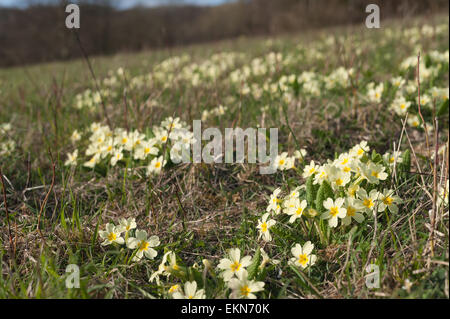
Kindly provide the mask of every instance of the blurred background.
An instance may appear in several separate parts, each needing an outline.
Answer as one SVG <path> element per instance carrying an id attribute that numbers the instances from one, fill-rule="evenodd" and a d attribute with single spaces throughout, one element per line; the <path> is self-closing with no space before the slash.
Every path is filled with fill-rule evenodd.
<path id="1" fill-rule="evenodd" d="M 91 55 L 108 55 L 120 52 L 129 52 L 173 47 L 245 36 L 274 35 L 311 29 L 350 24 L 363 24 L 366 17 L 365 8 L 370 2 L 381 6 L 381 20 L 396 17 L 408 18 L 417 15 L 431 15 L 437 12 L 448 11 L 448 0 L 442 0 L 227 0 L 92 0 L 88 1 L 14 0 L 0 0 L 0 67 L 4 67 L 76 58 L 82 55 L 73 32 L 65 27 L 65 8 L 68 3 L 76 3 L 80 5 L 81 17 L 81 27 L 78 31 L 85 50 Z"/>

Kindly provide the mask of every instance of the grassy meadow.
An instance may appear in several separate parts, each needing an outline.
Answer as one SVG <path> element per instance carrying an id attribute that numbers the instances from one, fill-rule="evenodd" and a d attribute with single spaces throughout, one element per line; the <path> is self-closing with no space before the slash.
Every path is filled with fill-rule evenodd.
<path id="1" fill-rule="evenodd" d="M 269 38 L 243 38 L 193 46 L 19 67 L 0 70 L 0 165 L 2 177 L 0 185 L 0 298 L 429 298 L 449 298 L 448 121 L 449 19 L 446 15 L 400 20 L 382 21 L 381 29 L 368 29 L 362 25 L 312 31 Z M 261 175 L 258 163 L 217 164 L 176 163 L 182 150 L 192 145 L 192 120 L 202 120 L 202 128 L 278 128 L 278 153 L 275 174 Z M 79 287 L 67 288 L 67 265 L 79 266 Z"/>

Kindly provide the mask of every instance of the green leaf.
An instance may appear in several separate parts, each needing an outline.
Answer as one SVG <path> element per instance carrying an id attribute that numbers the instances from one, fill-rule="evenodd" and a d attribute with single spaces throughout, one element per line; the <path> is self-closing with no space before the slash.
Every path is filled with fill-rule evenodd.
<path id="1" fill-rule="evenodd" d="M 323 181 L 317 193 L 316 200 L 316 209 L 320 212 L 322 212 L 326 210 L 323 206 L 323 202 L 329 198 L 332 198 L 334 201 L 334 194 L 332 189 L 330 185 L 327 181 Z"/>
<path id="2" fill-rule="evenodd" d="M 306 198 L 308 205 L 309 206 L 315 208 L 314 202 L 316 198 L 317 194 L 317 185 L 314 185 L 313 183 L 314 179 L 314 175 L 312 175 L 307 179 L 306 184 Z"/>
<path id="3" fill-rule="evenodd" d="M 377 164 L 382 162 L 383 160 L 381 155 L 379 154 L 374 150 L 373 150 L 372 154 L 371 158 L 372 156 L 372 162 L 376 163 Z"/>
<path id="4" fill-rule="evenodd" d="M 260 249 L 257 249 L 254 257 L 253 258 L 251 265 L 248 268 L 248 279 L 250 280 L 254 278 L 256 276 L 257 272 L 260 262 Z"/>
<path id="5" fill-rule="evenodd" d="M 401 166 L 402 170 L 402 174 L 405 179 L 408 176 L 411 169 L 411 157 L 410 150 L 408 149 L 403 153 Z"/>
<path id="6" fill-rule="evenodd" d="M 442 116 L 448 113 L 449 111 L 449 101 L 447 98 L 447 100 L 443 102 L 439 108 L 438 113 L 437 111 L 437 116 Z"/>

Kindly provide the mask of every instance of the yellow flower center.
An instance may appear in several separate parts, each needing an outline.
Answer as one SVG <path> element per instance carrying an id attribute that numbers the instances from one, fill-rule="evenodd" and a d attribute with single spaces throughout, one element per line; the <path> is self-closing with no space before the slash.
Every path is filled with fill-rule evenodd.
<path id="1" fill-rule="evenodd" d="M 311 168 L 309 171 L 310 175 L 311 174 L 315 172 L 315 168 Z"/>
<path id="2" fill-rule="evenodd" d="M 246 285 L 242 286 L 240 289 L 241 293 L 243 296 L 247 296 L 251 293 L 251 289 Z"/>
<path id="3" fill-rule="evenodd" d="M 386 196 L 383 200 L 383 202 L 384 204 L 389 206 L 390 205 L 393 203 L 393 198 L 389 197 L 391 196 Z"/>
<path id="4" fill-rule="evenodd" d="M 353 197 L 354 197 L 357 189 L 356 187 L 350 187 L 348 191 L 348 194 Z"/>
<path id="5" fill-rule="evenodd" d="M 263 233 L 267 231 L 268 227 L 267 223 L 265 222 L 264 221 L 261 225 L 261 230 Z"/>
<path id="6" fill-rule="evenodd" d="M 357 152 L 358 155 L 362 155 L 364 152 L 364 150 L 360 148 Z"/>
<path id="7" fill-rule="evenodd" d="M 159 168 L 161 166 L 161 162 L 157 162 L 155 165 L 155 168 Z"/>
<path id="8" fill-rule="evenodd" d="M 113 241 L 116 240 L 117 236 L 114 232 L 110 232 L 112 233 L 109 233 L 108 238 L 109 241 Z"/>
<path id="9" fill-rule="evenodd" d="M 149 247 L 149 243 L 147 241 L 143 240 L 142 240 L 139 245 L 139 251 L 146 251 Z"/>
<path id="10" fill-rule="evenodd" d="M 302 216 L 303 209 L 300 207 L 298 207 L 296 211 L 296 215 L 300 216 L 301 214 Z"/>
<path id="11" fill-rule="evenodd" d="M 343 171 L 346 172 L 350 172 L 351 171 L 350 167 L 347 166 L 343 168 Z"/>
<path id="12" fill-rule="evenodd" d="M 285 161 L 284 159 L 281 159 L 279 162 L 280 165 L 284 165 Z"/>
<path id="13" fill-rule="evenodd" d="M 372 171 L 371 174 L 372 176 L 378 178 L 379 174 L 377 171 Z"/>
<path id="14" fill-rule="evenodd" d="M 147 154 L 150 152 L 150 148 L 146 147 L 144 150 L 144 153 Z"/>
<path id="15" fill-rule="evenodd" d="M 241 264 L 237 261 L 235 261 L 232 265 L 231 263 L 231 267 L 230 265 L 232 271 L 234 272 L 239 271 L 239 270 L 241 266 Z"/>
<path id="16" fill-rule="evenodd" d="M 306 254 L 301 254 L 300 253 L 298 262 L 303 266 L 305 266 L 308 262 L 309 260 Z"/>
<path id="17" fill-rule="evenodd" d="M 128 140 L 127 138 L 122 138 L 122 144 L 126 144 Z"/>
<path id="18" fill-rule="evenodd" d="M 347 216 L 351 217 L 355 216 L 356 211 L 357 210 L 352 207 L 352 206 L 348 206 L 347 209 Z"/>
<path id="19" fill-rule="evenodd" d="M 343 165 L 347 164 L 348 163 L 348 159 L 346 158 L 340 163 Z"/>
<path id="20" fill-rule="evenodd" d="M 343 184 L 343 180 L 340 178 L 339 178 L 335 180 L 336 185 L 341 186 Z"/>
<path id="21" fill-rule="evenodd" d="M 174 285 L 170 287 L 169 292 L 170 293 L 172 293 L 178 290 L 179 289 L 179 285 L 177 284 L 178 285 Z"/>
<path id="22" fill-rule="evenodd" d="M 336 207 L 331 207 L 330 209 L 330 213 L 334 218 L 339 212 L 339 208 L 335 206 Z"/>
<path id="23" fill-rule="evenodd" d="M 363 205 L 368 208 L 374 207 L 372 206 L 374 205 L 372 200 L 368 198 L 363 201 Z"/>

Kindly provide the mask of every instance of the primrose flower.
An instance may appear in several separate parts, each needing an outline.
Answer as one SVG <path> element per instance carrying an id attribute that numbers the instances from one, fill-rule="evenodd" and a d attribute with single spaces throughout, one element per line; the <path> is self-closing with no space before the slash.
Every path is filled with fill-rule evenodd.
<path id="1" fill-rule="evenodd" d="M 74 143 L 75 143 L 81 139 L 81 135 L 79 134 L 78 130 L 75 130 L 72 134 L 70 140 L 71 138 L 71 142 Z"/>
<path id="2" fill-rule="evenodd" d="M 282 189 L 278 188 L 274 190 L 274 191 L 270 197 L 269 204 L 267 208 L 266 209 L 267 212 L 271 212 L 273 211 L 275 215 L 277 215 L 281 212 L 281 208 L 280 203 L 281 203 L 281 199 L 278 198 L 278 196 Z"/>
<path id="3" fill-rule="evenodd" d="M 222 270 L 224 270 L 222 274 L 224 281 L 228 282 L 233 276 L 238 274 L 245 270 L 245 268 L 249 266 L 251 262 L 251 256 L 246 256 L 241 259 L 241 253 L 239 248 L 235 248 L 228 251 L 229 258 L 225 258 L 221 259 L 219 264 L 217 267 Z"/>
<path id="4" fill-rule="evenodd" d="M 2 123 L 4 124 L 0 124 L 0 133 L 5 134 L 5 135 L 11 130 L 12 126 L 10 123 Z"/>
<path id="5" fill-rule="evenodd" d="M 180 266 L 177 263 L 176 256 L 174 252 L 170 251 L 171 252 L 166 253 L 165 258 L 166 256 L 166 260 L 165 262 L 163 257 L 164 264 L 163 267 L 165 272 L 168 274 L 173 271 L 178 271 L 180 270 Z M 168 262 L 168 265 L 165 265 L 166 262 Z"/>
<path id="6" fill-rule="evenodd" d="M 168 293 L 171 294 L 175 293 L 176 292 L 180 292 L 180 293 L 182 292 L 181 287 L 179 284 L 174 284 L 176 285 L 173 285 L 169 288 Z"/>
<path id="7" fill-rule="evenodd" d="M 316 174 L 319 168 L 319 165 L 316 165 L 314 161 L 312 160 L 309 165 L 306 165 L 303 171 L 302 177 L 305 179 L 306 179 L 310 176 Z"/>
<path id="8" fill-rule="evenodd" d="M 101 158 L 104 158 L 108 156 L 109 155 L 114 156 L 114 154 L 116 151 L 114 147 L 114 143 L 112 139 L 110 138 L 104 142 L 100 147 L 101 153 Z"/>
<path id="9" fill-rule="evenodd" d="M 107 223 L 105 231 L 101 231 L 99 232 L 100 238 L 104 240 L 101 245 L 106 246 L 104 245 L 109 245 L 113 243 L 124 244 L 125 240 L 121 237 L 121 233 L 120 229 L 113 224 L 111 223 Z"/>
<path id="10" fill-rule="evenodd" d="M 287 152 L 283 152 L 282 154 L 277 156 L 275 160 L 274 164 L 278 170 L 286 170 L 290 169 L 294 167 L 295 158 L 293 157 L 288 157 L 288 153 Z"/>
<path id="11" fill-rule="evenodd" d="M 314 175 L 314 179 L 313 184 L 317 184 L 321 185 L 324 180 L 328 180 L 328 177 L 329 165 L 325 164 L 327 165 L 324 165 L 319 167 L 317 173 Z"/>
<path id="12" fill-rule="evenodd" d="M 145 135 L 136 130 L 130 134 L 130 137 L 133 150 L 134 149 L 141 147 L 142 143 L 144 142 L 145 136 Z"/>
<path id="13" fill-rule="evenodd" d="M 100 159 L 100 154 L 95 154 L 91 159 L 83 164 L 83 166 L 90 168 L 96 167 L 94 166 L 99 163 Z"/>
<path id="14" fill-rule="evenodd" d="M 299 191 L 300 187 L 296 187 L 288 196 L 287 198 L 289 199 L 298 198 L 300 194 L 299 195 Z"/>
<path id="15" fill-rule="evenodd" d="M 346 217 L 347 212 L 346 208 L 342 207 L 344 206 L 344 199 L 342 198 L 338 198 L 334 201 L 330 198 L 329 198 L 323 202 L 323 206 L 328 210 L 326 212 L 322 214 L 322 218 L 324 219 L 328 219 L 329 226 L 333 228 L 337 226 L 338 224 L 338 218 L 342 218 Z"/>
<path id="16" fill-rule="evenodd" d="M 422 94 L 420 98 L 420 103 L 422 107 L 426 106 L 425 107 L 429 106 L 430 103 L 431 105 L 431 100 L 430 96 L 429 96 L 426 94 Z M 417 96 L 416 100 L 417 104 L 419 103 L 419 99 Z"/>
<path id="17" fill-rule="evenodd" d="M 302 216 L 307 205 L 307 201 L 306 200 L 302 200 L 301 202 L 298 200 L 297 199 L 294 206 L 287 209 L 285 211 L 286 214 L 291 216 L 289 220 L 290 223 L 294 223 L 296 220 Z"/>
<path id="18" fill-rule="evenodd" d="M 354 198 L 356 195 L 356 193 L 359 189 L 360 188 L 358 184 L 354 184 L 350 185 L 347 189 L 346 194 L 347 192 L 347 196 L 352 197 Z"/>
<path id="19" fill-rule="evenodd" d="M 127 219 L 123 218 L 119 221 L 119 225 L 118 228 L 119 228 L 121 232 L 125 232 L 127 233 L 131 230 L 136 228 L 137 226 L 135 219 L 136 218 L 129 218 Z"/>
<path id="20" fill-rule="evenodd" d="M 396 204 L 401 202 L 401 201 L 400 197 L 396 196 L 393 190 L 384 189 L 382 193 L 380 193 L 379 200 L 378 208 L 378 212 L 382 212 L 386 210 L 387 207 L 391 213 L 396 213 L 398 212 L 398 207 Z"/>
<path id="21" fill-rule="evenodd" d="M 304 160 L 305 156 L 307 155 L 307 151 L 304 149 L 299 149 L 301 150 L 296 150 L 294 153 L 294 158 L 300 161 L 300 162 Z"/>
<path id="22" fill-rule="evenodd" d="M 351 174 L 350 172 L 346 172 L 334 166 L 333 165 L 331 170 L 330 168 L 330 173 L 328 178 L 331 182 L 331 187 L 332 185 L 333 190 L 337 190 L 340 187 L 344 187 L 350 182 Z"/>
<path id="23" fill-rule="evenodd" d="M 350 224 L 352 219 L 356 220 L 359 224 L 360 223 L 364 220 L 364 215 L 360 213 L 359 214 L 359 209 L 355 203 L 355 198 L 351 197 L 347 197 L 345 200 L 345 207 L 347 212 L 345 217 L 344 217 L 342 221 L 343 225 L 348 225 Z"/>
<path id="24" fill-rule="evenodd" d="M 449 200 L 449 181 L 447 178 L 446 184 L 443 186 L 439 185 L 438 189 L 438 193 L 437 206 L 440 207 L 442 203 L 444 206 L 448 206 Z"/>
<path id="25" fill-rule="evenodd" d="M 407 122 L 411 127 L 415 127 L 416 128 L 420 127 L 421 123 L 421 121 L 417 115 L 410 115 L 412 114 L 408 115 Z"/>
<path id="26" fill-rule="evenodd" d="M 169 137 L 169 132 L 163 129 L 156 129 L 155 132 L 155 139 L 159 145 L 165 144 L 167 141 Z"/>
<path id="27" fill-rule="evenodd" d="M 291 250 L 292 253 L 294 257 L 290 259 L 290 263 L 298 267 L 300 267 L 304 269 L 315 264 L 317 257 L 316 255 L 312 254 L 311 254 L 314 248 L 314 244 L 313 244 L 309 241 L 307 241 L 303 246 L 303 247 L 299 244 L 297 243 Z"/>
<path id="28" fill-rule="evenodd" d="M 349 153 L 342 153 L 334 163 L 337 167 L 338 167 L 345 173 L 350 173 L 351 171 L 351 166 L 353 161 L 354 161 L 352 157 L 351 157 Z"/>
<path id="29" fill-rule="evenodd" d="M 173 294 L 173 298 L 176 299 L 205 299 L 206 297 L 204 289 L 201 289 L 197 290 L 197 284 L 194 280 L 190 282 L 186 282 L 184 286 L 184 291 L 175 291 Z"/>
<path id="30" fill-rule="evenodd" d="M 165 129 L 169 131 L 171 131 L 182 128 L 182 125 L 179 117 L 175 118 L 169 116 L 161 122 L 161 126 Z"/>
<path id="31" fill-rule="evenodd" d="M 78 154 L 78 150 L 76 149 L 73 153 L 69 153 L 67 156 L 67 159 L 64 164 L 66 166 L 75 166 L 77 162 Z"/>
<path id="32" fill-rule="evenodd" d="M 157 155 L 158 153 L 158 149 L 154 146 L 156 141 L 152 140 L 150 141 L 142 141 L 137 148 L 134 153 L 134 159 L 137 160 L 145 160 L 147 156 L 152 155 Z"/>
<path id="33" fill-rule="evenodd" d="M 272 240 L 272 238 L 269 230 L 272 226 L 276 224 L 276 221 L 272 219 L 267 220 L 270 214 L 269 213 L 265 213 L 259 221 L 258 219 L 258 224 L 257 228 L 258 228 L 260 233 L 259 238 L 263 237 L 263 240 L 267 242 Z"/>
<path id="34" fill-rule="evenodd" d="M 153 272 L 149 279 L 150 282 L 156 281 L 156 282 L 159 286 L 160 282 L 160 278 L 159 280 L 160 275 L 164 275 L 168 277 L 170 276 L 170 272 L 173 270 L 177 271 L 179 268 L 176 261 L 176 256 L 174 252 L 173 251 L 169 251 L 164 254 L 161 262 L 159 266 L 157 271 Z M 165 265 L 168 263 L 169 261 L 169 265 Z"/>
<path id="35" fill-rule="evenodd" d="M 367 164 L 361 163 L 360 167 L 362 176 L 370 183 L 373 184 L 378 184 L 380 180 L 385 180 L 389 176 L 388 175 L 385 171 L 385 166 L 371 162 Z"/>
<path id="36" fill-rule="evenodd" d="M 134 148 L 133 147 L 134 144 L 132 139 L 129 135 L 127 131 L 121 131 L 116 137 L 114 143 L 120 147 L 128 151 L 130 151 Z"/>
<path id="37" fill-rule="evenodd" d="M 392 85 L 396 88 L 400 88 L 405 84 L 405 80 L 400 76 L 399 77 L 395 77 L 390 80 L 392 81 L 390 81 Z"/>
<path id="38" fill-rule="evenodd" d="M 406 101 L 404 97 L 398 97 L 393 101 L 391 105 L 391 109 L 398 115 L 401 116 L 405 115 L 411 105 L 411 102 L 407 101 Z"/>
<path id="39" fill-rule="evenodd" d="M 398 164 L 403 162 L 402 153 L 403 152 L 398 151 L 394 151 L 394 153 L 390 153 L 388 152 L 383 155 L 383 159 L 385 163 L 389 165 L 390 167 L 394 166 L 395 161 Z"/>
<path id="40" fill-rule="evenodd" d="M 375 208 L 377 203 L 380 196 L 379 192 L 375 189 L 371 190 L 369 194 L 367 194 L 366 190 L 362 188 L 357 191 L 357 198 L 355 201 L 355 205 L 356 205 L 358 209 L 367 213 L 374 213 Z"/>
<path id="41" fill-rule="evenodd" d="M 233 278 L 228 282 L 228 286 L 232 291 L 230 297 L 233 299 L 256 299 L 256 295 L 254 293 L 265 290 L 264 289 L 265 282 L 258 282 L 253 280 L 249 280 L 247 271 L 245 270 L 239 273 L 237 278 Z"/>
<path id="42" fill-rule="evenodd" d="M 259 267 L 261 269 L 263 269 L 264 268 L 266 264 L 271 263 L 274 265 L 276 265 L 280 263 L 280 261 L 275 259 L 270 258 L 266 252 L 265 252 L 263 248 L 260 248 L 260 251 L 262 259 L 261 263 Z"/>
<path id="43" fill-rule="evenodd" d="M 375 102 L 377 103 L 381 102 L 382 95 L 384 90 L 384 84 L 382 83 L 379 84 L 375 87 L 373 83 L 369 83 L 373 85 L 369 86 L 369 89 L 367 93 L 368 100 L 371 102 Z"/>
<path id="44" fill-rule="evenodd" d="M 118 163 L 117 162 L 122 160 L 123 159 L 123 155 L 122 150 L 121 148 L 115 151 L 111 159 L 111 165 L 114 166 Z"/>
<path id="45" fill-rule="evenodd" d="M 361 143 L 354 146 L 350 151 L 350 156 L 354 158 L 361 159 L 364 155 L 370 151 L 370 147 L 368 146 L 366 141 L 362 141 Z"/>
<path id="46" fill-rule="evenodd" d="M 157 251 L 152 248 L 159 246 L 160 242 L 158 236 L 152 236 L 149 238 L 147 238 L 147 232 L 144 230 L 136 230 L 136 237 L 130 237 L 127 242 L 127 247 L 130 249 L 138 249 L 133 259 L 134 260 L 140 260 L 144 255 L 150 259 L 154 259 L 157 255 Z"/>
<path id="47" fill-rule="evenodd" d="M 167 161 L 165 160 L 163 160 L 163 156 L 162 155 L 158 157 L 153 159 L 150 163 L 147 168 L 147 175 L 155 174 L 159 174 L 164 166 L 166 165 Z"/>

